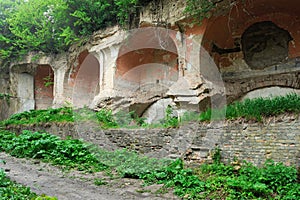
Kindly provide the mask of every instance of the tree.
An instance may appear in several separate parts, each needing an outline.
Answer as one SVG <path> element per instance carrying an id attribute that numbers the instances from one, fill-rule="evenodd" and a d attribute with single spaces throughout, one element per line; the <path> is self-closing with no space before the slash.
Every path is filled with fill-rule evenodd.
<path id="1" fill-rule="evenodd" d="M 66 49 L 66 45 L 64 41 L 65 36 L 63 33 L 65 29 L 69 26 L 69 22 L 68 17 L 66 11 L 67 7 L 66 3 L 62 0 L 35 0 L 25 1 L 23 0 L 20 4 L 16 5 L 16 12 L 10 14 L 7 20 L 10 26 L 10 32 L 16 36 L 15 44 L 22 50 L 41 51 L 55 53 Z M 72 34 L 71 32 L 68 34 Z"/>
<path id="2" fill-rule="evenodd" d="M 16 0 L 0 0 L 0 25 L 1 29 L 0 42 L 0 55 L 2 59 L 7 59 L 13 57 L 19 57 L 26 54 L 31 51 L 41 51 L 45 53 L 58 53 L 67 50 L 70 45 L 82 37 L 91 35 L 95 31 L 114 25 L 118 23 L 122 25 L 129 23 L 129 16 L 135 13 L 138 6 L 142 4 L 137 0 Z"/>
<path id="3" fill-rule="evenodd" d="M 8 16 L 10 16 L 15 10 L 15 5 L 18 4 L 14 1 L 10 0 L 0 0 L 0 59 L 5 59 L 11 56 L 12 53 L 14 49 L 14 46 L 12 41 L 14 40 L 14 36 L 11 32 L 9 28 L 9 25 L 7 21 Z"/>

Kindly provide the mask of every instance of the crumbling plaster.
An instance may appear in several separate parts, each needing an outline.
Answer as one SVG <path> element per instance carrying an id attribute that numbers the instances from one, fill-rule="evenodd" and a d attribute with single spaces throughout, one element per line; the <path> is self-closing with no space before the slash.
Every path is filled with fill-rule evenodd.
<path id="1" fill-rule="evenodd" d="M 227 0 L 221 1 L 208 19 L 203 20 L 201 24 L 194 24 L 192 18 L 187 18 L 184 9 L 186 1 L 160 0 L 150 4 L 141 10 L 139 27 L 129 31 L 122 30 L 117 26 L 98 31 L 84 44 L 72 46 L 68 52 L 55 56 L 41 57 L 36 61 L 31 54 L 21 62 L 12 64 L 10 82 L 11 94 L 16 95 L 17 82 L 15 74 L 22 72 L 17 70 L 19 66 L 27 66 L 25 72 L 31 73 L 31 66 L 48 65 L 53 69 L 54 76 L 53 95 L 53 107 L 59 107 L 68 102 L 81 108 L 85 104 L 95 109 L 104 108 L 110 108 L 114 110 L 136 110 L 140 114 L 151 113 L 151 105 L 162 99 L 172 99 L 172 104 L 181 109 L 201 111 L 208 106 L 215 105 L 238 99 L 250 92 L 258 89 L 275 86 L 287 87 L 299 89 L 299 73 L 298 58 L 300 54 L 300 33 L 298 29 L 299 25 L 300 2 L 283 0 L 231 1 Z M 241 39 L 246 29 L 255 23 L 269 21 L 289 33 L 292 39 L 288 44 L 288 57 L 281 62 L 259 69 L 251 69 L 244 58 Z M 93 76 L 97 83 L 90 84 L 85 92 L 81 92 L 76 85 L 84 83 L 79 82 L 79 77 L 84 77 L 84 63 L 90 63 L 95 69 Z M 146 76 L 145 82 L 151 82 L 151 87 L 145 87 L 143 91 L 134 89 L 137 76 Z M 165 68 L 164 73 L 170 74 L 163 83 L 152 74 L 157 68 L 152 66 Z M 144 71 L 138 72 L 137 67 L 148 69 L 153 68 L 151 73 L 143 75 Z M 12 107 L 12 113 L 18 111 L 18 105 Z M 88 97 L 86 91 L 92 91 L 93 95 Z M 128 75 L 129 71 L 140 74 Z M 84 81 L 89 82 L 88 76 Z M 154 85 L 153 81 L 160 84 Z M 82 99 L 82 102 L 75 99 Z"/>

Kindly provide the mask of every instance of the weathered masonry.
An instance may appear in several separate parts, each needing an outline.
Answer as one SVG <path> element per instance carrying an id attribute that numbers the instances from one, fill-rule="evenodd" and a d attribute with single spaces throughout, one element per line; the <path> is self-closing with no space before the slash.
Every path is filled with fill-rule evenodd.
<path id="1" fill-rule="evenodd" d="M 218 106 L 236 100 L 261 96 L 284 94 L 292 92 L 300 93 L 300 1 L 290 0 L 221 0 L 209 18 L 202 21 L 201 25 L 192 23 L 193 19 L 187 18 L 183 13 L 185 0 L 159 0 L 151 3 L 141 11 L 138 26 L 126 31 L 115 26 L 96 32 L 88 42 L 79 46 L 73 45 L 69 51 L 59 55 L 39 56 L 41 54 L 29 54 L 23 61 L 10 63 L 9 71 L 0 72 L 0 93 L 13 95 L 9 100 L 0 98 L 0 119 L 4 119 L 11 114 L 32 109 L 40 109 L 71 104 L 77 107 L 89 106 L 94 109 L 109 108 L 115 110 L 135 111 L 139 115 L 147 118 L 149 123 L 163 117 L 165 108 L 170 105 L 179 112 L 186 110 L 200 111 L 210 106 Z M 156 157 L 179 157 L 197 162 L 207 159 L 211 150 L 217 146 L 221 148 L 224 161 L 236 157 L 241 160 L 245 159 L 259 165 L 269 158 L 290 165 L 300 166 L 300 126 L 299 117 L 287 117 L 280 121 L 271 119 L 263 124 L 254 123 L 226 122 L 219 124 L 198 124 L 192 123 L 178 129 L 134 130 L 100 130 L 90 124 L 74 124 L 64 127 L 57 125 L 42 128 L 59 135 L 71 135 L 85 139 L 106 148 L 128 148 Z"/>
<path id="2" fill-rule="evenodd" d="M 95 109 L 106 107 L 115 110 L 135 111 L 141 116 L 147 117 L 149 122 L 157 120 L 163 116 L 166 106 L 170 105 L 179 111 L 190 110 L 200 111 L 209 106 L 215 106 L 247 97 L 252 97 L 273 94 L 284 94 L 290 92 L 299 92 L 300 86 L 299 76 L 300 68 L 300 29 L 300 2 L 292 0 L 239 0 L 235 1 L 225 0 L 219 2 L 209 18 L 202 21 L 201 25 L 193 24 L 191 19 L 182 14 L 185 7 L 185 0 L 162 0 L 154 1 L 144 8 L 140 14 L 138 26 L 126 31 L 115 26 L 95 33 L 88 42 L 80 46 L 72 46 L 68 52 L 54 56 L 39 56 L 35 54 L 30 54 L 23 61 L 11 63 L 9 72 L 1 73 L 0 80 L 0 93 L 7 93 L 13 96 L 9 103 L 1 99 L 0 117 L 4 118 L 14 113 L 32 109 L 41 109 L 49 107 L 57 107 L 70 103 L 76 107 L 88 106 Z"/>
<path id="3" fill-rule="evenodd" d="M 236 159 L 240 161 L 245 160 L 259 166 L 263 164 L 267 159 L 271 159 L 277 162 L 282 162 L 287 165 L 292 165 L 300 167 L 300 121 L 299 117 L 293 116 L 286 116 L 275 119 L 271 118 L 262 123 L 240 122 L 236 121 L 223 123 L 201 124 L 193 122 L 181 127 L 178 129 L 134 129 L 100 130 L 99 127 L 90 123 L 76 124 L 60 124 L 42 127 L 23 126 L 10 128 L 19 133 L 22 129 L 27 129 L 35 131 L 47 129 L 47 131 L 62 137 L 72 136 L 76 138 L 82 138 L 103 148 L 109 150 L 113 150 L 123 148 L 131 149 L 152 157 L 161 158 L 181 158 L 189 162 L 200 163 L 211 159 L 212 150 L 218 146 L 221 150 L 221 155 L 224 162 L 230 162 Z"/>

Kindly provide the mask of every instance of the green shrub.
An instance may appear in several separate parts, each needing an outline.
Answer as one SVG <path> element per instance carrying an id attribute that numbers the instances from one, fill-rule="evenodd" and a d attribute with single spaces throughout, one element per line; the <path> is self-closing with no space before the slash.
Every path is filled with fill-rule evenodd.
<path id="1" fill-rule="evenodd" d="M 89 145 L 79 140 L 69 138 L 65 140 L 61 140 L 58 136 L 56 136 L 46 133 L 32 132 L 24 130 L 22 134 L 18 135 L 5 131 L 0 131 L 0 150 L 8 153 L 15 157 L 28 158 L 32 158 L 41 159 L 48 162 L 58 165 L 64 166 L 68 168 L 76 168 L 80 170 L 93 171 L 97 171 L 105 169 L 106 167 L 104 164 L 100 163 L 93 153 L 92 153 Z"/>
<path id="2" fill-rule="evenodd" d="M 163 121 L 163 126 L 166 127 L 172 127 L 174 128 L 179 126 L 179 121 L 177 116 L 174 116 L 174 112 L 171 106 L 167 106 L 166 111 L 165 117 Z"/>
<path id="3" fill-rule="evenodd" d="M 13 115 L 8 119 L 1 122 L 0 121 L 0 125 L 8 125 L 31 124 L 35 124 L 51 122 L 73 122 L 74 120 L 74 114 L 72 108 L 67 107 L 63 107 L 63 108 L 52 109 L 52 108 L 45 110 L 33 110 L 15 114 Z"/>
<path id="4" fill-rule="evenodd" d="M 118 126 L 118 124 L 114 117 L 112 113 L 112 110 L 100 109 L 102 110 L 99 110 L 96 114 L 96 115 L 101 127 L 105 129 L 112 128 L 117 128 Z"/>
<path id="5" fill-rule="evenodd" d="M 138 11 L 144 3 L 137 0 L 42 0 L 29 0 L 31 1 L 22 0 L 16 1 L 2 0 L 0 3 L 0 23 L 1 31 L 0 44 L 0 58 L 6 59 L 9 58 L 20 58 L 30 52 L 57 53 L 67 50 L 71 45 L 92 35 L 94 32 L 104 28 L 119 24 L 123 27 L 128 27 L 127 25 L 131 23 L 133 17 L 138 15 Z"/>

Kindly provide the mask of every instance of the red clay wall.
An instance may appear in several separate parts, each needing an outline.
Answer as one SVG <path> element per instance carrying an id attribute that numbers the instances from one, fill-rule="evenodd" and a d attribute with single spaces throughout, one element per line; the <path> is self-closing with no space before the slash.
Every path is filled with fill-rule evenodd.
<path id="1" fill-rule="evenodd" d="M 177 55 L 177 54 L 163 50 L 159 49 L 140 49 L 138 50 L 132 51 L 119 57 L 117 60 L 117 76 L 121 76 L 123 75 L 132 69 L 146 64 L 154 64 L 158 63 L 169 66 L 170 68 L 174 70 L 178 70 Z"/>
<path id="2" fill-rule="evenodd" d="M 300 56 L 300 34 L 299 29 L 300 23 L 299 19 L 300 11 L 300 2 L 292 0 L 257 0 L 255 1 L 245 1 L 245 3 L 233 3 L 227 14 L 212 17 L 208 21 L 203 39 L 202 46 L 212 54 L 217 65 L 221 67 L 226 67 L 231 66 L 234 61 L 239 58 L 243 58 L 242 52 L 239 52 L 221 55 L 216 53 L 211 53 L 212 43 L 223 49 L 228 49 L 235 48 L 237 43 L 239 43 L 243 33 L 249 26 L 257 22 L 267 21 L 271 21 L 279 27 L 289 32 L 289 33 L 293 39 L 289 44 L 289 49 L 288 58 L 295 58 Z M 199 32 L 200 28 L 194 29 L 187 32 Z"/>
<path id="3" fill-rule="evenodd" d="M 35 101 L 35 109 L 46 109 L 52 106 L 53 98 L 53 92 L 54 74 L 52 68 L 48 65 L 39 65 L 36 69 L 36 73 L 34 79 L 34 85 L 35 91 L 34 89 Z"/>

